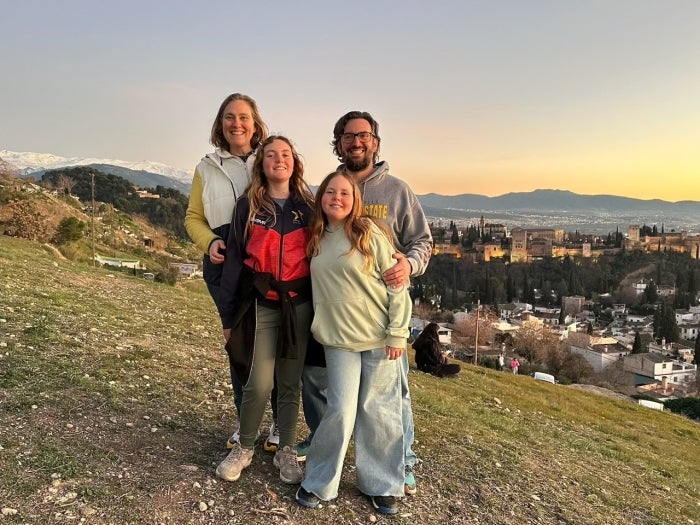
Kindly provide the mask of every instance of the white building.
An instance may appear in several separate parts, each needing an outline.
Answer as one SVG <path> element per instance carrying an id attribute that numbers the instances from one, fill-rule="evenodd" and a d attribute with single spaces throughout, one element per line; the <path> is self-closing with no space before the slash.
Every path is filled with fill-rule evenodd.
<path id="1" fill-rule="evenodd" d="M 697 371 L 697 366 L 692 364 L 679 361 L 657 353 L 644 353 L 627 356 L 624 361 L 624 370 L 634 375 L 634 385 L 641 385 L 655 383 L 666 383 L 683 386 L 689 386 L 695 382 Z"/>

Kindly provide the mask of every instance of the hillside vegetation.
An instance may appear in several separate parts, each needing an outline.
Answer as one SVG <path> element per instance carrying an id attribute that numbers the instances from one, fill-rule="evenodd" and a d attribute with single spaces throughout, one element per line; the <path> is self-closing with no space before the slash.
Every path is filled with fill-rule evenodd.
<path id="1" fill-rule="evenodd" d="M 438 379 L 412 369 L 410 375 L 417 437 L 416 450 L 423 461 L 417 466 L 418 495 L 400 501 L 400 514 L 392 519 L 376 515 L 367 499 L 356 492 L 350 451 L 338 499 L 314 511 L 301 508 L 293 500 L 296 487 L 280 483 L 270 455 L 258 447 L 253 464 L 236 483 L 220 482 L 213 471 L 224 455 L 232 417 L 232 400 L 221 334 L 212 303 L 200 281 L 172 287 L 58 258 L 53 250 L 40 243 L 0 235 L 0 523 L 171 524 L 345 524 L 383 522 L 414 524 L 491 524 L 672 525 L 700 523 L 700 425 L 681 416 L 645 409 L 628 401 L 463 364 L 462 373 L 456 379 Z M 307 431 L 300 417 L 299 433 Z"/>
<path id="2" fill-rule="evenodd" d="M 117 177 L 100 174 L 95 178 L 101 182 L 100 191 L 108 193 L 109 202 L 116 202 L 126 206 L 128 212 L 104 201 L 96 200 L 94 222 L 91 207 L 89 175 L 95 170 L 84 168 L 83 177 L 70 178 L 73 194 L 53 193 L 27 181 L 15 178 L 0 178 L 0 234 L 52 244 L 64 257 L 75 261 L 92 262 L 92 229 L 94 224 L 94 247 L 96 255 L 115 258 L 138 259 L 145 268 L 157 275 L 168 273 L 170 262 L 188 262 L 201 260 L 201 253 L 189 240 L 181 239 L 169 225 L 175 221 L 182 230 L 186 203 L 182 202 L 183 195 L 177 195 L 171 198 L 167 192 L 162 199 L 139 199 L 133 194 L 134 188 L 126 181 Z M 71 242 L 67 242 L 59 235 L 66 220 L 73 221 L 75 231 L 82 232 L 74 237 L 68 234 Z M 124 197 L 131 190 L 132 196 Z M 171 214 L 172 209 L 177 209 L 177 213 Z M 177 194 L 176 190 L 166 190 Z"/>

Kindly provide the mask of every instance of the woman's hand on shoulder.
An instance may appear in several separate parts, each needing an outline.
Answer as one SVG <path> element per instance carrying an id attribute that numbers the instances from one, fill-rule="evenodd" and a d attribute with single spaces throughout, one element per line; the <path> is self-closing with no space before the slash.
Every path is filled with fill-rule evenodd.
<path id="1" fill-rule="evenodd" d="M 386 354 L 389 360 L 395 360 L 402 356 L 404 350 L 403 348 L 388 346 L 387 344 L 386 349 Z"/>

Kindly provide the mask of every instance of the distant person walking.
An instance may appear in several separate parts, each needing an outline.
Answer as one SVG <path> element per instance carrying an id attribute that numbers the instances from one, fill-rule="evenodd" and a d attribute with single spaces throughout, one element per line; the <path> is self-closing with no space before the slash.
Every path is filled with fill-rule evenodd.
<path id="1" fill-rule="evenodd" d="M 518 357 L 513 357 L 510 362 L 510 366 L 512 373 L 517 375 L 519 370 L 520 364 L 517 358 Z"/>
<path id="2" fill-rule="evenodd" d="M 226 97 L 220 105 L 211 127 L 210 142 L 215 148 L 214 152 L 205 155 L 195 169 L 185 220 L 185 226 L 189 236 L 203 253 L 203 277 L 217 310 L 221 313 L 219 293 L 222 270 L 226 255 L 226 245 L 235 203 L 249 185 L 256 152 L 261 142 L 268 137 L 268 129 L 261 116 L 256 101 L 244 94 L 235 93 Z M 233 432 L 226 444 L 229 450 L 239 441 L 239 421 L 243 395 L 241 383 L 235 372 L 230 354 L 229 361 L 236 413 Z M 277 414 L 276 390 L 272 392 L 271 399 L 273 422 L 264 448 L 269 451 L 275 451 L 280 440 L 274 425 Z"/>
<path id="3" fill-rule="evenodd" d="M 458 375 L 461 369 L 459 365 L 455 363 L 449 363 L 447 357 L 440 344 L 438 331 L 440 326 L 436 323 L 431 322 L 425 327 L 421 333 L 413 343 L 412 346 L 415 351 L 415 360 L 418 369 L 424 372 L 429 373 L 438 377 L 445 377 Z"/>
<path id="4" fill-rule="evenodd" d="M 501 353 L 498 358 L 499 370 L 502 371 L 504 370 L 505 366 L 505 360 L 504 355 L 505 354 Z"/>

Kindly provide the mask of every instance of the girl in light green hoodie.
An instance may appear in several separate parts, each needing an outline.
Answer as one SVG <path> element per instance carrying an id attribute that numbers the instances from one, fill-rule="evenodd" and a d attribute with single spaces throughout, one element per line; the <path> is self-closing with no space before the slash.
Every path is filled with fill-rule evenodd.
<path id="1" fill-rule="evenodd" d="M 353 179 L 343 172 L 335 172 L 326 177 L 317 191 L 308 252 L 310 257 L 314 315 L 311 332 L 324 347 L 328 373 L 328 406 L 307 455 L 306 476 L 295 498 L 301 505 L 313 508 L 321 501 L 337 497 L 343 462 L 350 438 L 354 431 L 358 489 L 369 497 L 375 509 L 380 513 L 393 514 L 398 511 L 396 498 L 404 495 L 403 441 L 399 358 L 405 352 L 412 304 L 406 286 L 398 288 L 387 287 L 382 278 L 383 272 L 395 264 L 394 249 L 388 236 L 372 219 L 364 215 L 359 189 Z"/>

